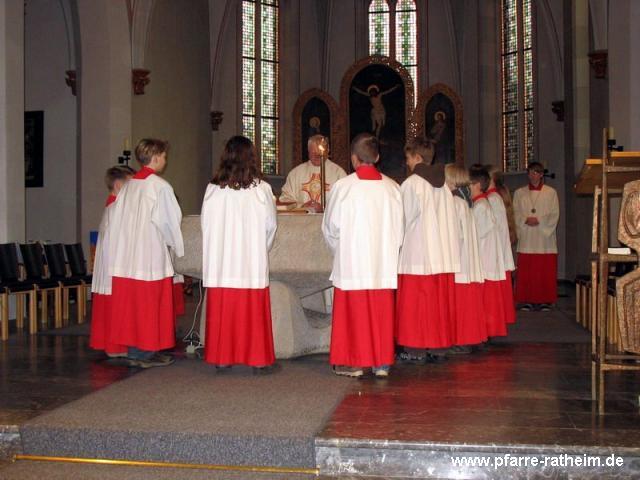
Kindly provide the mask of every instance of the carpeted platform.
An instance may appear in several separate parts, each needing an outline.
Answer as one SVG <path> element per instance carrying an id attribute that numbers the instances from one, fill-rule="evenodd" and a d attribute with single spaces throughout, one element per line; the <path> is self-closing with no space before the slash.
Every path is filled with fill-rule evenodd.
<path id="1" fill-rule="evenodd" d="M 173 366 L 153 369 L 113 385 L 30 421 L 21 427 L 24 454 L 77 457 L 145 460 L 192 463 L 296 467 L 315 468 L 314 436 L 321 428 L 353 382 L 333 375 L 324 355 L 280 363 L 283 369 L 269 376 L 254 376 L 249 369 L 235 367 L 231 372 L 217 373 L 214 367 L 195 360 L 180 360 Z"/>

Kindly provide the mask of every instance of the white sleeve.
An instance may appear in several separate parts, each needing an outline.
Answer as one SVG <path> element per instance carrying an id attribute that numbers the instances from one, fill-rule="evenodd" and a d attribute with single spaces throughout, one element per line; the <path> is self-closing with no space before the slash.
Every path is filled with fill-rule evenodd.
<path id="1" fill-rule="evenodd" d="M 299 185 L 294 185 L 295 169 L 293 169 L 287 176 L 284 186 L 282 187 L 282 191 L 280 197 L 280 202 L 298 202 L 297 197 L 297 191 L 296 187 L 299 188 Z"/>
<path id="2" fill-rule="evenodd" d="M 151 217 L 152 222 L 160 232 L 166 244 L 173 249 L 177 257 L 184 257 L 184 247 L 181 228 L 182 213 L 176 198 L 171 188 L 161 188 L 158 193 L 158 197 L 157 202 L 153 209 Z"/>
<path id="3" fill-rule="evenodd" d="M 544 215 L 540 220 L 540 226 L 544 235 L 547 237 L 551 236 L 555 232 L 559 219 L 559 204 L 557 194 L 555 190 L 551 190 L 551 194 L 550 199 L 551 204 L 547 214 Z"/>
<path id="4" fill-rule="evenodd" d="M 401 192 L 404 215 L 404 233 L 411 229 L 416 221 L 419 217 L 421 210 L 421 202 L 419 197 L 413 188 L 412 188 L 406 180 L 400 188 Z"/>
<path id="5" fill-rule="evenodd" d="M 266 218 L 266 236 L 267 250 L 270 251 L 273 245 L 277 228 L 277 211 L 271 186 L 266 182 L 265 192 L 266 200 L 265 198 Z"/>
<path id="6" fill-rule="evenodd" d="M 495 227 L 495 219 L 490 209 L 491 208 L 478 208 L 474 205 L 473 211 L 476 227 L 478 238 L 483 238 L 487 236 Z"/>
<path id="7" fill-rule="evenodd" d="M 525 208 L 523 204 L 522 199 L 523 195 L 521 190 L 517 190 L 514 195 L 513 206 L 514 213 L 514 217 L 516 228 L 518 238 L 523 238 L 525 226 L 525 223 L 527 216 L 525 213 Z"/>
<path id="8" fill-rule="evenodd" d="M 333 194 L 328 197 L 327 202 L 327 206 L 324 213 L 322 227 L 322 233 L 329 248 L 334 255 L 339 244 L 340 232 L 340 227 L 339 223 L 340 215 L 339 186 L 337 189 L 334 185 Z"/>

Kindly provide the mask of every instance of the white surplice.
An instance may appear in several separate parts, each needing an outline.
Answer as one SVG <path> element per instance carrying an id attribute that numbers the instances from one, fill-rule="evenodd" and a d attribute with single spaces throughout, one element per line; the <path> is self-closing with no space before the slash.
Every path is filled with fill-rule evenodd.
<path id="1" fill-rule="evenodd" d="M 160 280 L 175 275 L 168 247 L 174 250 L 177 257 L 184 256 L 184 247 L 181 229 L 182 214 L 173 190 L 169 182 L 152 173 L 146 178 L 133 178 L 124 184 L 118 195 L 118 199 L 114 204 L 114 210 L 107 229 L 110 237 L 109 254 L 109 275 L 136 280 L 153 281 Z"/>
<path id="2" fill-rule="evenodd" d="M 497 192 L 492 192 L 487 197 L 496 221 L 496 225 L 498 229 L 498 234 L 500 241 L 500 246 L 503 256 L 503 262 L 506 270 L 511 271 L 515 270 L 515 267 L 512 250 L 506 209 L 501 195 Z"/>
<path id="3" fill-rule="evenodd" d="M 476 226 L 472 211 L 466 200 L 457 196 L 453 196 L 453 202 L 454 202 L 459 229 L 459 236 L 458 241 L 460 253 L 460 271 L 455 274 L 455 283 L 464 283 L 464 284 L 484 281 Z"/>
<path id="4" fill-rule="evenodd" d="M 383 175 L 380 180 L 359 179 L 354 173 L 334 183 L 324 216 L 322 228 L 324 237 L 334 256 L 333 269 L 330 277 L 335 287 L 345 290 L 388 289 L 397 289 L 397 281 L 399 253 L 403 236 L 403 210 L 400 189 L 395 181 Z"/>
<path id="5" fill-rule="evenodd" d="M 115 203 L 110 203 L 105 207 L 99 227 L 94 260 L 94 266 L 92 274 L 92 279 L 91 292 L 106 295 L 111 295 L 112 277 L 108 274 L 109 256 L 109 237 L 108 228 L 113 211 Z"/>
<path id="6" fill-rule="evenodd" d="M 498 281 L 506 279 L 504 261 L 504 257 L 501 250 L 498 227 L 493 212 L 487 199 L 482 198 L 475 201 L 472 210 L 475 222 L 478 239 L 479 250 L 481 253 L 481 258 L 483 275 L 485 280 Z"/>
<path id="7" fill-rule="evenodd" d="M 292 169 L 287 176 L 280 198 L 280 202 L 296 202 L 299 206 L 312 200 L 319 203 L 321 194 L 320 185 L 320 166 L 314 166 L 311 161 L 307 161 Z M 329 191 L 336 181 L 347 176 L 343 168 L 328 159 L 325 163 L 325 188 Z"/>
<path id="8" fill-rule="evenodd" d="M 404 239 L 400 254 L 399 269 L 399 274 L 428 275 L 459 272 L 460 268 L 460 253 L 458 241 L 459 234 L 458 227 L 455 217 L 455 208 L 451 191 L 446 185 L 436 188 L 422 177 L 416 174 L 411 174 L 402 184 L 401 189 L 404 211 Z"/>
<path id="9" fill-rule="evenodd" d="M 528 186 L 522 187 L 515 192 L 514 199 L 514 213 L 518 236 L 518 244 L 517 251 L 521 253 L 543 254 L 550 253 L 557 253 L 556 229 L 559 218 L 559 204 L 556 190 L 544 184 L 541 190 L 530 190 Z M 535 226 L 525 225 L 526 217 L 537 217 L 539 224 Z"/>
<path id="10" fill-rule="evenodd" d="M 202 207 L 201 220 L 203 239 L 203 286 L 208 287 L 216 287 L 260 289 L 269 286 L 269 274 L 268 253 L 274 241 L 276 229 L 276 209 L 271 187 L 267 182 L 259 181 L 254 185 L 245 189 L 235 190 L 228 187 L 222 189 L 217 185 L 209 184 L 205 193 Z"/>

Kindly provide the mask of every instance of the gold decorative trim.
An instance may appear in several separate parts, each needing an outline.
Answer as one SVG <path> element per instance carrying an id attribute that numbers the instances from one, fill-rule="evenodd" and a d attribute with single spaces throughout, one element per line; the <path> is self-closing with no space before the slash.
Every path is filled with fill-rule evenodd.
<path id="1" fill-rule="evenodd" d="M 458 94 L 450 87 L 443 83 L 436 83 L 420 94 L 415 114 L 414 122 L 417 126 L 417 131 L 424 137 L 426 137 L 425 124 L 425 112 L 428 104 L 432 97 L 438 93 L 442 93 L 450 99 L 454 106 L 455 118 L 455 144 L 456 154 L 455 163 L 464 167 L 464 135 L 463 106 L 462 101 Z"/>
<path id="2" fill-rule="evenodd" d="M 18 454 L 14 456 L 14 461 L 33 461 L 63 463 L 105 465 L 142 467 L 153 468 L 202 469 L 200 470 L 234 471 L 254 472 L 263 473 L 290 473 L 295 474 L 318 475 L 320 469 L 291 467 L 255 466 L 197 464 L 145 461 L 123 460 L 88 458 L 27 455 Z"/>
<path id="3" fill-rule="evenodd" d="M 330 150 L 333 154 L 331 159 L 336 163 L 348 171 L 349 157 L 336 156 L 337 151 L 337 147 L 343 143 L 342 137 L 344 130 L 344 119 L 342 115 L 337 102 L 329 93 L 317 88 L 311 88 L 302 93 L 297 100 L 293 110 L 294 127 L 293 136 L 293 158 L 291 166 L 292 168 L 301 163 L 302 156 L 301 133 L 301 122 L 302 112 L 305 106 L 312 98 L 316 97 L 323 101 L 328 107 L 331 119 L 331 127 Z"/>
<path id="4" fill-rule="evenodd" d="M 344 139 L 341 146 L 340 157 L 350 159 L 350 128 L 349 94 L 352 82 L 356 75 L 363 69 L 371 65 L 384 65 L 394 70 L 401 78 L 403 82 L 405 91 L 405 143 L 410 139 L 416 137 L 417 127 L 414 121 L 414 90 L 413 81 L 409 73 L 402 64 L 387 56 L 373 55 L 362 58 L 351 65 L 344 75 L 341 83 L 340 96 L 340 110 L 343 112 L 345 125 L 344 132 Z"/>

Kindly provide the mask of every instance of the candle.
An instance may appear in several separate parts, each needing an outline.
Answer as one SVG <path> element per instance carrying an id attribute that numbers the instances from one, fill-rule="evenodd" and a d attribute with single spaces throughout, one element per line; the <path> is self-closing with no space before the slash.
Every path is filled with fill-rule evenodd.
<path id="1" fill-rule="evenodd" d="M 615 139 L 614 129 L 615 128 L 611 127 L 609 129 L 609 138 L 611 139 Z"/>
<path id="2" fill-rule="evenodd" d="M 125 137 L 124 142 L 124 149 L 125 151 L 129 151 L 130 149 L 130 144 L 129 137 Z"/>

